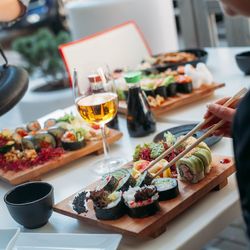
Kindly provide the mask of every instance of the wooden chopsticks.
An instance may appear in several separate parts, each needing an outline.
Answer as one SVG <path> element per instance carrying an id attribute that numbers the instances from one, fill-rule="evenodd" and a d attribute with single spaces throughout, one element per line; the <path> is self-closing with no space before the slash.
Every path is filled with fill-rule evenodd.
<path id="1" fill-rule="evenodd" d="M 223 120 L 221 120 L 205 133 L 194 143 L 187 148 L 181 153 L 167 164 L 165 167 L 155 174 L 153 178 L 161 174 L 168 168 L 175 164 L 178 160 L 184 156 L 191 150 L 195 147 L 207 137 L 224 124 L 226 122 Z M 214 118 L 214 116 L 210 116 L 210 117 L 204 120 L 197 125 L 187 134 L 180 140 L 178 141 L 172 146 L 164 152 L 147 166 L 147 167 L 142 173 L 149 170 L 149 169 L 162 159 L 164 158 L 170 153 L 178 146 L 200 129 L 202 127 L 209 122 Z M 238 99 L 242 96 L 247 93 L 247 89 L 243 88 L 226 102 L 222 105 L 226 107 L 227 107 L 234 103 Z"/>

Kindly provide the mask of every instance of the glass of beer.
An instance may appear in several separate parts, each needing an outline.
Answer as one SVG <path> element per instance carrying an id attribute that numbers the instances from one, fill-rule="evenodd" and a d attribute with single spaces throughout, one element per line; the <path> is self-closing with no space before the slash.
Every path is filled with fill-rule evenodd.
<path id="1" fill-rule="evenodd" d="M 106 66 L 98 67 L 94 70 L 89 71 L 78 77 L 80 75 L 75 69 L 73 79 L 73 93 L 77 109 L 80 115 L 84 121 L 91 125 L 96 125 L 100 126 L 102 136 L 104 153 L 105 156 L 103 160 L 99 161 L 94 164 L 94 170 L 97 174 L 102 175 L 110 172 L 121 167 L 126 161 L 124 159 L 111 157 L 109 155 L 109 146 L 107 142 L 106 136 L 106 132 L 107 128 L 105 125 L 109 122 L 116 116 L 118 108 L 118 97 L 116 91 L 114 80 L 108 66 L 104 65 Z"/>

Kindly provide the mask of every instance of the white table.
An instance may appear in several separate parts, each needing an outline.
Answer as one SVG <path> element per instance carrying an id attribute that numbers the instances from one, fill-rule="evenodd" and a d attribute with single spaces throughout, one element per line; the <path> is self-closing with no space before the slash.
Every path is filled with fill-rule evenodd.
<path id="1" fill-rule="evenodd" d="M 143 241 L 131 238 L 124 237 L 119 249 L 123 250 L 132 249 L 155 249 L 159 250 L 172 249 L 200 249 L 203 245 L 231 222 L 235 218 L 239 216 L 240 210 L 237 188 L 234 175 L 229 178 L 229 184 L 219 192 L 211 192 L 202 199 L 171 222 L 167 227 L 167 231 L 157 238 L 152 240 Z M 233 57 L 235 52 L 241 51 L 241 49 L 209 49 L 209 65 L 214 74 L 216 79 L 227 83 L 226 87 L 218 91 L 214 98 L 207 99 L 196 104 L 188 106 L 188 109 L 179 109 L 162 116 L 162 121 L 157 124 L 157 132 L 184 123 L 198 121 L 201 119 L 205 110 L 204 103 L 210 102 L 225 95 L 230 95 L 243 86 L 247 86 L 248 77 L 244 77 L 242 73 L 236 68 Z M 72 163 L 61 169 L 48 174 L 43 177 L 43 180 L 52 184 L 55 189 L 55 202 L 58 202 L 83 188 L 97 178 L 90 168 L 90 165 L 102 157 L 92 155 Z M 32 230 L 32 232 L 59 232 L 82 233 L 109 233 L 99 228 L 90 226 L 71 218 L 55 213 L 53 213 L 49 223 L 40 229 Z M 124 136 L 120 141 L 111 147 L 111 155 L 127 155 L 129 159 L 136 144 L 152 140 L 153 135 L 139 139 L 132 139 L 128 136 L 125 119 L 121 118 L 119 122 Z M 12 220 L 3 201 L 3 197 L 6 191 L 11 187 L 4 183 L 0 182 L 0 227 L 19 227 L 19 225 Z M 232 155 L 231 140 L 226 138 L 213 147 L 213 153 L 227 155 Z M 23 232 L 28 230 L 21 228 Z M 170 122 L 166 122 L 167 120 L 176 122 Z"/>

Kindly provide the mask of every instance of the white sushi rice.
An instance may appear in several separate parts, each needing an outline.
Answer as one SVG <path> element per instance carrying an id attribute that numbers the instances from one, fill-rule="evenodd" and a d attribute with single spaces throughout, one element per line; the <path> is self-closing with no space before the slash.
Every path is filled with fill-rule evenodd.
<path id="1" fill-rule="evenodd" d="M 144 188 L 151 189 L 155 189 L 155 186 L 151 185 L 147 186 L 145 186 L 141 188 L 142 187 L 131 187 L 126 191 L 123 193 L 123 197 L 126 204 L 130 207 L 138 207 L 147 205 L 153 203 L 156 199 L 157 201 L 159 197 L 158 193 L 151 197 L 150 201 L 148 200 L 137 202 L 135 202 L 135 193 L 139 190 L 143 189 Z"/>

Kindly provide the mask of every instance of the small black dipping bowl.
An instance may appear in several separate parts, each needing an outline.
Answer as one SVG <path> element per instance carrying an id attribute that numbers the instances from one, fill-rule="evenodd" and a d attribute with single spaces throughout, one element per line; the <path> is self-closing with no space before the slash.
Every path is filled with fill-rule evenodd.
<path id="1" fill-rule="evenodd" d="M 240 53 L 235 56 L 236 61 L 238 66 L 240 70 L 244 72 L 246 75 L 250 75 L 250 51 L 245 52 L 241 53 Z"/>
<path id="2" fill-rule="evenodd" d="M 52 213 L 52 209 L 54 202 L 54 192 L 53 187 L 48 183 L 44 182 L 40 182 L 31 182 L 19 185 L 10 190 L 4 197 L 4 200 L 11 215 L 14 220 L 26 228 L 31 229 L 38 228 L 46 224 Z"/>

